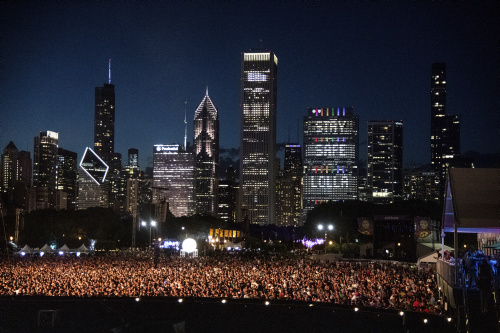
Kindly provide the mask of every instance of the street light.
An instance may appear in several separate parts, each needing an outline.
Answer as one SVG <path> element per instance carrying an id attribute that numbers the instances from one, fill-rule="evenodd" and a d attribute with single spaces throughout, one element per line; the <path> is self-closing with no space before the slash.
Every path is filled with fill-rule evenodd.
<path id="1" fill-rule="evenodd" d="M 149 247 L 151 247 L 152 240 L 151 237 L 151 231 L 152 227 L 156 227 L 157 226 L 157 222 L 155 221 L 150 221 L 149 226 Z M 141 225 L 145 227 L 148 226 L 147 222 L 142 220 Z"/>
<path id="2" fill-rule="evenodd" d="M 325 232 L 325 236 L 324 237 L 326 243 L 327 237 L 327 231 L 332 231 L 334 228 L 335 227 L 331 224 L 327 225 L 329 226 L 324 226 L 321 224 L 318 225 L 318 230 L 323 230 L 324 228 Z"/>

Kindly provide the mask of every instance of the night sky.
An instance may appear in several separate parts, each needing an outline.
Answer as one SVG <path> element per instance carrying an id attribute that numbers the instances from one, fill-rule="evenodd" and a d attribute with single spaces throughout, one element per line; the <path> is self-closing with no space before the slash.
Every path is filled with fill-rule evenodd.
<path id="1" fill-rule="evenodd" d="M 125 162 L 128 148 L 139 148 L 140 168 L 150 165 L 154 144 L 182 143 L 184 135 L 184 107 L 187 100 L 188 141 L 192 142 L 194 112 L 204 96 L 206 87 L 219 112 L 221 148 L 239 147 L 241 52 L 259 47 L 274 51 L 278 58 L 278 142 L 303 140 L 297 129 L 308 107 L 335 107 L 352 106 L 360 119 L 360 157 L 366 161 L 366 121 L 371 120 L 402 120 L 404 124 L 404 160 L 406 168 L 430 163 L 430 71 L 432 62 L 447 62 L 447 113 L 461 115 L 461 153 L 471 150 L 483 153 L 498 153 L 499 125 L 500 6 L 498 1 L 382 1 L 282 2 L 270 5 L 267 1 L 226 2 L 128 1 L 54 1 L 2 1 L 0 5 L 1 61 L 0 84 L 0 150 L 12 140 L 20 150 L 33 151 L 33 137 L 46 130 L 59 132 L 59 146 L 82 155 L 86 146 L 93 146 L 94 89 L 108 81 L 108 59 L 112 58 L 112 82 L 115 86 L 116 100 L 115 151 L 122 153 Z"/>

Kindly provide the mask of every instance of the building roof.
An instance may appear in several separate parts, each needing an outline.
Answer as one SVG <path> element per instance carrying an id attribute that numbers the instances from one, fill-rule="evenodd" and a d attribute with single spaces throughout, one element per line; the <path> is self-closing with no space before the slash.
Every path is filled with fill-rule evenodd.
<path id="1" fill-rule="evenodd" d="M 443 221 L 445 232 L 453 232 L 456 223 L 458 232 L 474 233 L 483 232 L 493 232 L 500 233 L 500 169 L 453 168 L 448 171 Z"/>

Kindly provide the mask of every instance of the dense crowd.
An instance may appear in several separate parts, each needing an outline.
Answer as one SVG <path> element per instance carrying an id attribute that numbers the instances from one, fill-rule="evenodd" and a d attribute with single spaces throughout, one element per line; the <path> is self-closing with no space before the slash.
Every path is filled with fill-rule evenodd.
<path id="1" fill-rule="evenodd" d="M 314 302 L 327 302 L 336 304 L 442 313 L 442 303 L 438 298 L 436 281 L 432 273 L 418 271 L 410 265 L 384 262 L 337 261 L 327 262 L 299 259 L 254 257 L 250 258 L 223 256 L 212 258 L 189 259 L 174 257 L 160 257 L 158 265 L 153 267 L 152 253 L 117 253 L 113 255 L 77 257 L 66 256 L 20 257 L 2 261 L 0 268 L 0 296 L 11 295 L 35 295 L 93 297 L 97 296 L 118 297 L 162 296 L 183 297 L 241 298 L 295 300 Z"/>

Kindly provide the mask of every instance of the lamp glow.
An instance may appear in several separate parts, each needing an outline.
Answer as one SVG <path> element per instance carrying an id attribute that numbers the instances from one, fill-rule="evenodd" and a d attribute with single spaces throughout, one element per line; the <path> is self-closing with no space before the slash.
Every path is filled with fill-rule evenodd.
<path id="1" fill-rule="evenodd" d="M 182 249 L 187 253 L 191 253 L 195 251 L 197 247 L 196 241 L 195 240 L 191 238 L 186 238 L 182 243 Z"/>

